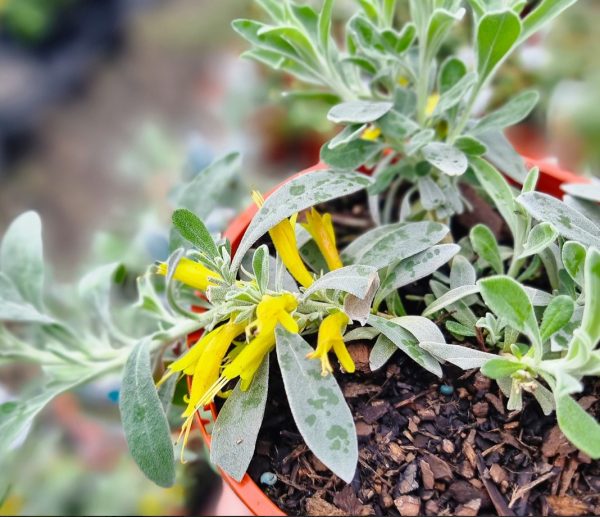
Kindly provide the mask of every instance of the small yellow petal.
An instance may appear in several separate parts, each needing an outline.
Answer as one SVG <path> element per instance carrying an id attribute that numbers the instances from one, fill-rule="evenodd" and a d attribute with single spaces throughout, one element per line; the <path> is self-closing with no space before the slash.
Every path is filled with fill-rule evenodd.
<path id="1" fill-rule="evenodd" d="M 355 364 L 352 358 L 349 353 L 347 348 L 343 340 L 336 340 L 333 344 L 333 350 L 337 357 L 340 363 L 344 370 L 348 373 L 355 373 Z"/>
<path id="2" fill-rule="evenodd" d="M 440 95 L 436 93 L 431 95 L 430 95 L 427 101 L 426 110 L 426 114 L 429 118 L 433 114 L 440 100 Z"/>
<path id="3" fill-rule="evenodd" d="M 202 264 L 184 257 L 179 262 L 175 271 L 173 278 L 193 288 L 204 291 L 210 286 L 215 284 L 211 280 L 216 280 L 221 278 L 219 274 L 212 271 Z M 160 263 L 157 267 L 157 273 L 164 276 L 167 276 L 168 265 L 164 263 Z"/>
<path id="4" fill-rule="evenodd" d="M 325 259 L 329 269 L 332 271 L 344 267 L 337 249 L 335 234 L 330 214 L 321 215 L 314 207 L 306 214 L 306 223 L 303 224 L 304 228 L 308 231 Z"/>
<path id="5" fill-rule="evenodd" d="M 292 276 L 304 287 L 310 287 L 314 281 L 313 277 L 306 267 L 299 253 L 294 228 L 290 220 L 285 219 L 270 230 L 269 234 L 278 253 L 282 261 Z"/>
<path id="6" fill-rule="evenodd" d="M 371 125 L 364 130 L 361 136 L 362 140 L 374 141 L 378 139 L 381 135 L 381 129 L 375 126 Z"/>

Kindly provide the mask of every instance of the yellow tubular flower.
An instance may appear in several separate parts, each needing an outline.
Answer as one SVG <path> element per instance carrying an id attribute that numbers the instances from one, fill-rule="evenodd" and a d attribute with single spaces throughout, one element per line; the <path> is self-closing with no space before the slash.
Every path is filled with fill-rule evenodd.
<path id="1" fill-rule="evenodd" d="M 233 360 L 230 364 L 226 366 L 221 376 L 205 393 L 197 405 L 204 405 L 210 402 L 225 385 L 236 377 L 240 377 L 242 382 L 241 387 L 245 391 L 249 386 L 256 372 L 262 363 L 263 359 L 275 347 L 275 337 L 274 333 L 276 326 L 280 324 L 289 331 L 295 333 L 300 331 L 297 323 L 290 314 L 297 308 L 298 302 L 294 296 L 288 293 L 278 296 L 265 295 L 257 307 L 257 319 L 248 327 L 257 330 L 257 335 Z"/>
<path id="2" fill-rule="evenodd" d="M 306 222 L 302 225 L 310 234 L 314 240 L 325 259 L 330 270 L 338 269 L 343 267 L 336 244 L 336 239 L 332 222 L 331 215 L 327 213 L 322 215 L 313 207 L 310 211 L 306 213 Z"/>
<path id="3" fill-rule="evenodd" d="M 209 285 L 215 285 L 210 279 L 220 279 L 220 275 L 212 271 L 200 263 L 184 257 L 179 262 L 175 271 L 174 279 L 179 281 L 191 287 L 205 292 Z M 166 276 L 168 271 L 168 265 L 165 263 L 159 263 L 157 269 L 157 273 Z"/>
<path id="4" fill-rule="evenodd" d="M 382 132 L 379 128 L 372 125 L 368 126 L 363 132 L 361 136 L 362 139 L 370 141 L 374 141 L 378 139 Z"/>
<path id="5" fill-rule="evenodd" d="M 326 317 L 321 324 L 319 330 L 316 350 L 306 356 L 311 359 L 320 359 L 322 366 L 322 375 L 325 376 L 334 371 L 328 357 L 328 353 L 333 349 L 341 365 L 346 372 L 351 373 L 355 372 L 355 365 L 344 343 L 342 333 L 349 321 L 348 316 L 342 312 L 337 312 Z"/>
<path id="6" fill-rule="evenodd" d="M 426 110 L 425 112 L 428 117 L 432 116 L 440 100 L 440 95 L 436 93 L 429 96 L 427 101 Z"/>
<path id="7" fill-rule="evenodd" d="M 269 232 L 272 241 L 282 261 L 290 273 L 300 284 L 306 288 L 310 287 L 314 281 L 313 275 L 309 272 L 301 258 L 298 250 L 294 226 L 295 226 L 296 216 L 289 219 L 285 219 L 272 228 Z M 264 204 L 264 200 L 260 194 L 256 191 L 251 194 L 256 204 L 260 207 Z"/>
<path id="8" fill-rule="evenodd" d="M 188 402 L 188 406 L 182 416 L 185 417 L 192 415 L 201 398 L 206 392 L 218 379 L 221 365 L 226 353 L 235 337 L 244 332 L 245 325 L 230 321 L 213 332 L 216 332 L 203 348 L 195 367 L 193 374 L 193 379 Z"/>

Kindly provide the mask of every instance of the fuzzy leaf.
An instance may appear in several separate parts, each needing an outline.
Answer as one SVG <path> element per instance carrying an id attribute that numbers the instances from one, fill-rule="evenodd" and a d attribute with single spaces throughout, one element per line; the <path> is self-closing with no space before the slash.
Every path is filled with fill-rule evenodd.
<path id="1" fill-rule="evenodd" d="M 419 345 L 439 360 L 446 361 L 465 370 L 482 367 L 488 361 L 492 359 L 497 359 L 496 355 L 458 345 L 451 345 L 442 343 L 430 342 L 424 342 Z"/>
<path id="2" fill-rule="evenodd" d="M 342 260 L 359 264 L 365 264 L 380 269 L 400 260 L 407 258 L 426 249 L 442 240 L 447 234 L 449 230 L 447 226 L 433 222 L 419 222 L 415 223 L 400 223 L 377 228 L 362 235 L 346 248 L 342 254 Z"/>
<path id="3" fill-rule="evenodd" d="M 585 285 L 584 290 L 586 294 L 586 299 L 581 328 L 588 336 L 594 347 L 600 339 L 600 251 L 595 248 L 588 249 L 585 265 Z"/>
<path id="4" fill-rule="evenodd" d="M 37 212 L 29 211 L 17 217 L 9 226 L 0 245 L 0 270 L 9 278 L 19 291 L 25 301 L 38 308 L 42 308 L 42 301 L 44 278 L 44 265 L 41 221 Z"/>
<path id="5" fill-rule="evenodd" d="M 471 286 L 475 284 L 477 279 L 477 274 L 475 269 L 466 257 L 462 255 L 456 255 L 453 260 L 450 275 L 450 288 L 453 289 L 464 286 Z"/>
<path id="6" fill-rule="evenodd" d="M 388 338 L 384 335 L 380 334 L 371 350 L 369 358 L 369 366 L 371 371 L 375 371 L 384 366 L 399 348 Z"/>
<path id="7" fill-rule="evenodd" d="M 489 131 L 478 135 L 478 139 L 486 146 L 487 150 L 484 157 L 497 168 L 516 182 L 522 183 L 526 180 L 527 172 L 524 160 L 515 150 L 502 131 Z"/>
<path id="8" fill-rule="evenodd" d="M 556 408 L 558 423 L 561 430 L 569 440 L 578 448 L 593 459 L 600 459 L 600 424 L 590 415 L 576 402 L 568 395 L 566 394 L 559 397 L 556 401 Z"/>
<path id="9" fill-rule="evenodd" d="M 401 350 L 418 364 L 435 375 L 441 378 L 443 374 L 439 362 L 427 352 L 422 349 L 413 335 L 395 321 L 386 319 L 375 315 L 370 315 L 368 321 L 370 325 L 378 330 L 395 344 L 395 346 Z"/>
<path id="10" fill-rule="evenodd" d="M 478 21 L 476 37 L 477 55 L 477 68 L 481 84 L 488 79 L 488 78 L 505 59 L 518 41 L 522 31 L 522 25 L 519 16 L 511 10 L 504 10 L 486 14 Z"/>
<path id="11" fill-rule="evenodd" d="M 429 305 L 422 315 L 426 317 L 431 315 L 447 307 L 452 304 L 469 296 L 480 293 L 480 289 L 479 285 L 465 285 L 456 288 L 449 291 Z"/>
<path id="12" fill-rule="evenodd" d="M 587 183 L 583 184 L 567 184 L 561 185 L 561 189 L 568 194 L 578 198 L 596 203 L 600 203 L 600 184 L 596 183 Z"/>
<path id="13" fill-rule="evenodd" d="M 175 227 L 183 237 L 209 258 L 214 258 L 218 256 L 218 250 L 208 230 L 199 217 L 187 209 L 177 209 L 172 216 L 172 222 Z"/>
<path id="14" fill-rule="evenodd" d="M 389 102 L 383 102 L 363 101 L 360 100 L 356 101 L 351 101 L 342 103 L 335 106 L 329 111 L 327 118 L 332 122 L 339 124 L 362 124 L 376 121 L 382 117 L 393 108 L 393 103 Z"/>
<path id="15" fill-rule="evenodd" d="M 575 304 L 569 296 L 561 295 L 554 298 L 550 304 L 545 309 L 540 327 L 542 342 L 546 342 L 552 335 L 561 330 L 564 326 L 568 324 L 571 319 L 575 308 Z"/>
<path id="16" fill-rule="evenodd" d="M 584 216 L 564 203 L 549 195 L 537 192 L 529 192 L 519 196 L 518 201 L 527 211 L 531 216 L 541 222 L 546 222 L 551 223 L 560 234 L 568 239 L 574 240 L 590 246 L 600 246 L 600 228 Z"/>
<path id="17" fill-rule="evenodd" d="M 443 244 L 434 246 L 422 252 L 408 258 L 391 267 L 384 279 L 376 298 L 377 301 L 381 301 L 393 291 L 430 275 L 436 271 L 450 260 L 460 251 L 460 246 L 453 244 Z"/>
<path id="18" fill-rule="evenodd" d="M 321 376 L 321 362 L 305 358 L 313 350 L 300 335 L 291 333 L 279 326 L 276 330 L 277 354 L 285 389 L 295 422 L 309 449 L 335 474 L 347 483 L 351 482 L 354 477 L 358 460 L 358 448 L 356 432 L 352 415 L 345 401 L 342 393 L 333 375 Z"/>
<path id="19" fill-rule="evenodd" d="M 586 248 L 578 242 L 574 241 L 568 241 L 563 245 L 562 252 L 562 258 L 564 266 L 567 272 L 576 283 L 580 286 L 584 286 L 584 272 L 586 256 Z"/>
<path id="20" fill-rule="evenodd" d="M 466 155 L 454 146 L 445 143 L 437 142 L 433 142 L 426 145 L 422 150 L 424 158 L 430 163 L 444 173 L 450 176 L 455 176 L 462 175 L 468 169 L 468 161 Z"/>
<path id="21" fill-rule="evenodd" d="M 535 91 L 526 91 L 509 100 L 505 105 L 481 119 L 476 124 L 470 131 L 474 134 L 479 134 L 494 130 L 502 130 L 518 123 L 528 116 L 539 100 L 539 94 Z"/>
<path id="22" fill-rule="evenodd" d="M 377 269 L 373 267 L 360 264 L 347 266 L 327 273 L 313 283 L 304 293 L 302 298 L 306 299 L 312 294 L 320 290 L 330 289 L 337 290 L 352 294 L 361 299 L 365 298 L 373 283 L 372 276 L 377 274 Z"/>
<path id="23" fill-rule="evenodd" d="M 541 355 L 541 338 L 533 306 L 526 292 L 520 284 L 508 276 L 497 276 L 484 279 L 478 281 L 485 304 L 498 316 L 502 318 L 512 327 L 526 335 Z"/>
<path id="24" fill-rule="evenodd" d="M 492 379 L 498 379 L 508 377 L 517 371 L 523 368 L 520 362 L 505 358 L 495 358 L 485 363 L 481 368 L 482 374 Z"/>
<path id="25" fill-rule="evenodd" d="M 474 172 L 479 182 L 493 201 L 496 207 L 503 217 L 514 236 L 518 234 L 518 225 L 516 213 L 517 208 L 511 189 L 507 182 L 497 170 L 485 160 L 477 157 L 472 157 L 470 162 Z"/>
<path id="26" fill-rule="evenodd" d="M 532 228 L 529 234 L 526 242 L 524 246 L 524 250 L 518 258 L 521 259 L 538 254 L 558 239 L 558 233 L 551 223 L 540 223 Z"/>
<path id="27" fill-rule="evenodd" d="M 300 211 L 320 203 L 356 192 L 364 189 L 371 184 L 371 180 L 363 174 L 352 172 L 334 172 L 326 170 L 321 170 L 306 174 L 288 181 L 267 198 L 263 206 L 252 220 L 239 246 L 232 263 L 232 270 L 236 271 L 244 256 L 256 241 L 277 224 L 286 218 Z"/>
<path id="28" fill-rule="evenodd" d="M 321 149 L 320 157 L 324 162 L 335 170 L 346 171 L 354 170 L 366 164 L 382 149 L 382 145 L 377 142 L 361 139 L 357 139 L 335 147 L 335 149 L 330 149 L 326 143 Z"/>
<path id="29" fill-rule="evenodd" d="M 502 274 L 504 271 L 503 263 L 495 236 L 487 226 L 478 223 L 470 232 L 470 238 L 473 249 L 486 263 L 490 265 L 497 274 Z"/>
<path id="30" fill-rule="evenodd" d="M 537 6 L 525 19 L 523 23 L 523 32 L 521 37 L 522 41 L 528 38 L 559 15 L 566 9 L 575 3 L 578 0 L 542 0 Z"/>
<path id="31" fill-rule="evenodd" d="M 156 390 L 152 376 L 149 350 L 147 341 L 143 340 L 136 345 L 127 360 L 124 370 L 119 405 L 124 430 L 130 453 L 142 471 L 150 480 L 163 487 L 168 487 L 173 484 L 175 477 L 174 455 L 168 422 Z"/>
<path id="32" fill-rule="evenodd" d="M 243 477 L 253 456 L 259 431 L 262 424 L 267 397 L 269 374 L 269 356 L 267 355 L 264 360 L 247 391 L 242 391 L 239 383 L 227 399 L 220 411 L 213 428 L 211 439 L 210 460 L 239 482 Z"/>

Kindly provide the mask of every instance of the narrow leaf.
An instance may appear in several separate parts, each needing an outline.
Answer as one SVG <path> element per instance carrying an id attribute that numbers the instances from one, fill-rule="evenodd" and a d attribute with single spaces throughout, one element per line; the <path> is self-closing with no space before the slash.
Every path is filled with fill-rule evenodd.
<path id="1" fill-rule="evenodd" d="M 499 379 L 511 376 L 515 372 L 523 368 L 520 362 L 504 358 L 495 358 L 497 359 L 492 359 L 484 364 L 481 368 L 482 374 L 492 379 Z"/>
<path id="2" fill-rule="evenodd" d="M 497 274 L 502 274 L 504 271 L 503 263 L 495 236 L 487 226 L 478 223 L 470 232 L 470 238 L 473 249 L 486 263 L 490 265 Z"/>
<path id="3" fill-rule="evenodd" d="M 526 91 L 509 100 L 505 105 L 481 119 L 476 124 L 470 131 L 474 134 L 478 134 L 493 130 L 502 130 L 518 123 L 527 117 L 536 105 L 539 99 L 539 94 L 535 91 Z"/>
<path id="4" fill-rule="evenodd" d="M 466 285 L 455 288 L 449 291 L 429 305 L 422 315 L 425 316 L 430 316 L 454 303 L 467 297 L 479 293 L 480 289 L 479 285 Z"/>
<path id="5" fill-rule="evenodd" d="M 335 105 L 328 113 L 327 118 L 332 122 L 340 124 L 362 124 L 376 121 L 382 117 L 393 108 L 393 103 L 389 102 L 359 101 L 351 101 Z"/>
<path id="6" fill-rule="evenodd" d="M 528 236 L 524 246 L 524 250 L 518 258 L 521 259 L 538 254 L 544 250 L 558 238 L 558 233 L 552 224 L 544 222 L 533 227 Z"/>
<path id="7" fill-rule="evenodd" d="M 578 448 L 593 459 L 600 459 L 600 426 L 596 420 L 590 415 L 576 402 L 568 395 L 566 394 L 559 397 L 556 401 L 556 408 L 558 423 L 560 428 L 567 438 Z"/>
<path id="8" fill-rule="evenodd" d="M 575 304 L 569 296 L 561 295 L 554 298 L 550 304 L 545 309 L 540 327 L 542 342 L 546 342 L 554 334 L 559 331 L 570 322 L 572 316 L 575 308 Z"/>
<path id="9" fill-rule="evenodd" d="M 126 439 L 131 454 L 143 473 L 151 480 L 160 486 L 167 487 L 172 485 L 175 477 L 174 456 L 169 427 L 162 405 L 157 393 L 152 376 L 149 350 L 147 341 L 143 340 L 137 344 L 131 353 L 125 365 L 120 396 L 119 406 Z"/>
<path id="10" fill-rule="evenodd" d="M 220 411 L 212 431 L 210 457 L 211 461 L 217 465 L 236 480 L 241 481 L 249 465 L 254 453 L 257 437 L 262 424 L 267 397 L 269 374 L 269 356 L 267 355 L 254 377 L 250 386 L 247 391 L 242 391 L 239 383 L 227 399 Z"/>
<path id="11" fill-rule="evenodd" d="M 497 359 L 496 355 L 458 345 L 453 345 L 441 343 L 428 342 L 424 342 L 419 345 L 439 360 L 446 361 L 465 370 L 482 367 L 488 361 L 492 359 Z"/>
<path id="12" fill-rule="evenodd" d="M 358 448 L 356 432 L 352 415 L 345 401 L 342 393 L 333 375 L 322 376 L 320 362 L 305 357 L 314 350 L 300 335 L 291 333 L 279 326 L 276 330 L 277 354 L 285 389 L 295 423 L 310 450 L 335 474 L 347 483 L 351 482 L 354 477 L 358 460 Z"/>
<path id="13" fill-rule="evenodd" d="M 218 251 L 216 245 L 204 223 L 193 213 L 187 209 L 177 209 L 172 216 L 172 222 L 181 235 L 209 258 L 214 258 L 218 256 Z"/>
<path id="14" fill-rule="evenodd" d="M 275 225 L 294 214 L 317 204 L 365 189 L 372 181 L 363 174 L 352 172 L 333 172 L 326 170 L 321 170 L 306 174 L 287 182 L 267 198 L 263 206 L 252 220 L 239 246 L 232 263 L 232 270 L 236 271 L 244 256 L 254 243 Z"/>

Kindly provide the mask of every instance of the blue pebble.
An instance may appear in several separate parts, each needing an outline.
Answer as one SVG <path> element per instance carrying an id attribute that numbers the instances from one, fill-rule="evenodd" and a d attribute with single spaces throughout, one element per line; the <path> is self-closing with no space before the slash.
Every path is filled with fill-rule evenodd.
<path id="1" fill-rule="evenodd" d="M 452 386 L 448 385 L 441 385 L 440 388 L 440 393 L 444 395 L 449 396 L 453 394 L 454 390 L 454 389 Z"/>
<path id="2" fill-rule="evenodd" d="M 265 472 L 261 475 L 260 479 L 260 483 L 267 486 L 273 486 L 276 484 L 277 480 L 278 479 L 276 474 L 271 472 Z"/>
<path id="3" fill-rule="evenodd" d="M 115 403 L 115 404 L 119 402 L 119 390 L 117 389 L 108 392 L 107 397 L 110 402 Z"/>

